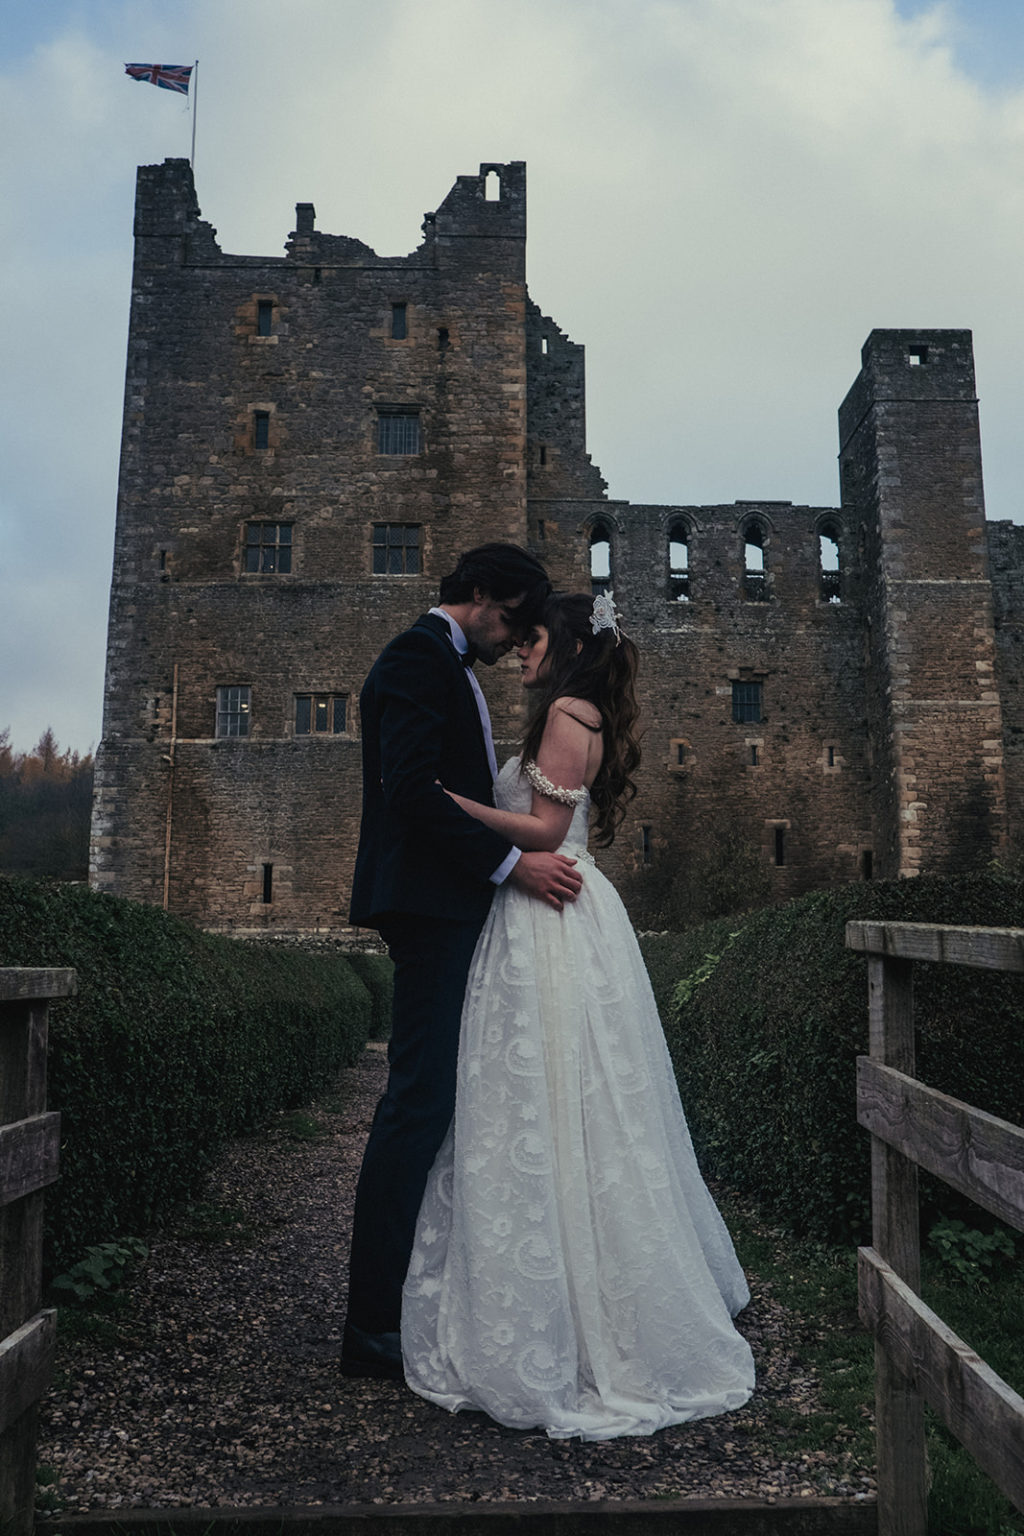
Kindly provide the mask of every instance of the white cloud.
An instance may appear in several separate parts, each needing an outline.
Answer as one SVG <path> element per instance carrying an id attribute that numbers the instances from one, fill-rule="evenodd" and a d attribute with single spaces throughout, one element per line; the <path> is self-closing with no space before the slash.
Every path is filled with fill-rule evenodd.
<path id="1" fill-rule="evenodd" d="M 278 255 L 294 223 L 295 201 L 314 201 L 320 228 L 362 238 L 384 254 L 405 254 L 419 243 L 421 217 L 482 160 L 526 159 L 529 169 L 529 279 L 534 299 L 587 350 L 589 446 L 614 495 L 637 501 L 709 501 L 761 496 L 827 503 L 835 501 L 836 407 L 857 372 L 860 345 L 873 326 L 970 326 L 975 332 L 990 515 L 1024 517 L 1017 470 L 1017 397 L 1024 329 L 1018 298 L 1024 203 L 1020 182 L 1024 92 L 967 74 L 960 49 L 976 14 L 951 5 L 919 7 L 908 17 L 889 0 L 533 0 L 289 0 L 184 0 L 170 7 L 145 0 L 42 6 L 49 32 L 0 79 L 0 129 L 17 150 L 0 168 L 9 235 L 0 253 L 8 366 L 2 401 L 5 569 L 0 642 L 22 660 L 0 683 L 0 718 L 24 747 L 48 724 L 77 747 L 97 739 L 130 271 L 134 165 L 188 153 L 191 122 L 183 100 L 123 76 L 124 60 L 200 61 L 196 176 L 201 205 L 227 251 Z"/>

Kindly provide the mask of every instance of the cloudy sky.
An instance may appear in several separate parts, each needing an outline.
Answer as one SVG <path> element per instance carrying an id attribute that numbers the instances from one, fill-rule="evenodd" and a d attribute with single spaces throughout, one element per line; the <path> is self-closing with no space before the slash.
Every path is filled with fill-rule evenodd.
<path id="1" fill-rule="evenodd" d="M 1018 420 L 1024 348 L 1024 7 L 1016 0 L 440 0 L 68 0 L 8 0 L 0 42 L 3 352 L 0 410 L 0 724 L 25 751 L 50 724 L 61 743 L 85 751 L 98 743 L 132 248 L 135 165 L 189 154 L 192 116 L 184 98 L 128 79 L 125 61 L 190 63 L 199 58 L 196 175 L 199 203 L 227 252 L 280 255 L 299 201 L 314 201 L 320 230 L 360 237 L 384 255 L 406 254 L 419 243 L 421 218 L 482 161 L 528 161 L 529 279 L 533 299 L 588 351 L 588 445 L 614 496 L 638 502 L 701 503 L 757 498 L 836 504 L 836 408 L 858 370 L 860 345 L 873 327 L 969 327 L 974 331 L 989 517 L 1024 521 Z"/>

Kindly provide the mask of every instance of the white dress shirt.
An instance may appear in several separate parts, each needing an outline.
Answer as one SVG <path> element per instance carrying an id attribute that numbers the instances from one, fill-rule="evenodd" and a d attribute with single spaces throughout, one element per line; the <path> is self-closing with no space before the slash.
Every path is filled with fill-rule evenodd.
<path id="1" fill-rule="evenodd" d="M 493 781 L 497 776 L 497 766 L 490 717 L 485 697 L 471 666 L 465 666 L 464 670 L 475 699 L 481 723 L 487 755 Z M 439 606 L 429 609 L 431 614 L 441 617 L 448 624 L 453 645 L 459 656 L 465 656 L 469 648 L 467 639 L 461 627 L 449 612 Z M 514 846 L 509 853 L 489 878 L 495 884 L 502 884 L 521 856 L 521 850 Z"/>

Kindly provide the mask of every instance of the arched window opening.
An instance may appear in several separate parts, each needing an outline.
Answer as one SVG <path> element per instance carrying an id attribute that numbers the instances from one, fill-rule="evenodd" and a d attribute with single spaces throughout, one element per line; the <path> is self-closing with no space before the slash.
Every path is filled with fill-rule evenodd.
<path id="1" fill-rule="evenodd" d="M 611 585 L 611 542 L 609 530 L 602 524 L 598 524 L 593 528 L 590 538 L 590 562 L 592 591 L 596 595 L 605 591 Z"/>
<path id="2" fill-rule="evenodd" d="M 840 559 L 838 531 L 833 525 L 825 525 L 821 530 L 819 536 L 819 561 L 820 595 L 822 602 L 839 603 L 841 598 L 840 579 Z"/>
<path id="3" fill-rule="evenodd" d="M 485 183 L 485 200 L 490 201 L 499 201 L 501 196 L 501 182 L 500 177 L 497 171 L 491 170 L 486 174 Z"/>
<path id="4" fill-rule="evenodd" d="M 687 603 L 690 599 L 690 587 L 688 531 L 683 523 L 674 523 L 669 532 L 669 597 L 671 601 Z"/>
<path id="5" fill-rule="evenodd" d="M 764 551 L 764 531 L 758 523 L 750 523 L 744 530 L 744 595 L 747 601 L 766 601 L 768 597 L 767 580 Z"/>

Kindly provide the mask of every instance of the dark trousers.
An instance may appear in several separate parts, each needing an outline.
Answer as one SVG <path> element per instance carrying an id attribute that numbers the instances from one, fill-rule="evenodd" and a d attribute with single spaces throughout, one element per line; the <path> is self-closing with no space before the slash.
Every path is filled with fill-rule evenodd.
<path id="1" fill-rule="evenodd" d="M 397 914 L 379 925 L 395 966 L 393 1012 L 387 1087 L 374 1115 L 356 1190 L 350 1263 L 348 1321 L 373 1334 L 400 1329 L 401 1295 L 426 1179 L 454 1114 L 460 1018 L 469 967 L 482 922 L 463 923 Z"/>

